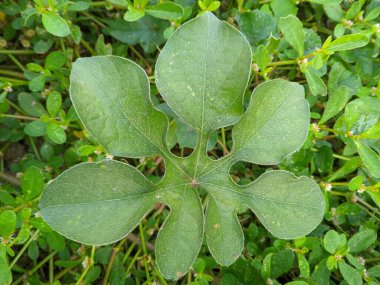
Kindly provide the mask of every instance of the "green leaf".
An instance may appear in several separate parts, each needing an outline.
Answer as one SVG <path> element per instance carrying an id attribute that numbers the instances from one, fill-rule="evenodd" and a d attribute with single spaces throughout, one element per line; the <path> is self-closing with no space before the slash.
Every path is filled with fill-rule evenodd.
<path id="1" fill-rule="evenodd" d="M 281 17 L 285 17 L 292 14 L 292 15 L 296 15 L 298 10 L 298 9 L 294 1 L 290 0 L 273 0 L 270 2 L 270 6 L 274 13 L 276 18 L 277 19 Z"/>
<path id="2" fill-rule="evenodd" d="M 9 285 L 11 284 L 12 280 L 12 276 L 11 272 L 7 263 L 6 254 L 6 247 L 0 246 L 0 284 Z"/>
<path id="3" fill-rule="evenodd" d="M 284 35 L 285 40 L 297 51 L 298 55 L 298 56 L 302 56 L 304 52 L 304 34 L 302 22 L 295 16 L 293 15 L 289 15 L 286 17 L 280 18 L 279 21 L 279 28 Z"/>
<path id="4" fill-rule="evenodd" d="M 239 26 L 240 31 L 244 34 L 249 42 L 253 46 L 258 46 L 261 44 L 265 44 L 270 36 L 275 33 L 277 29 L 277 25 L 276 21 L 272 16 L 265 12 L 260 10 L 253 10 L 253 11 L 241 14 L 240 14 L 235 18 Z"/>
<path id="5" fill-rule="evenodd" d="M 364 164 L 368 169 L 371 175 L 377 178 L 380 178 L 380 155 L 377 153 L 370 147 L 360 142 L 357 142 L 356 145 L 358 153 Z"/>
<path id="6" fill-rule="evenodd" d="M 24 197 L 27 201 L 32 200 L 37 197 L 41 194 L 44 188 L 44 178 L 41 172 L 38 168 L 32 166 L 27 169 L 22 178 L 22 191 L 24 195 Z"/>
<path id="7" fill-rule="evenodd" d="M 305 73 L 306 79 L 310 89 L 311 93 L 316 96 L 326 96 L 327 94 L 327 88 L 323 80 L 316 72 L 311 66 L 310 66 L 305 69 Z"/>
<path id="8" fill-rule="evenodd" d="M 241 33 L 225 22 L 219 21 L 212 13 L 206 12 L 196 19 L 188 22 L 175 31 L 162 50 L 156 64 L 155 75 L 156 84 L 162 96 L 171 108 L 187 123 L 199 131 L 200 135 L 213 130 L 236 123 L 243 111 L 242 98 L 250 75 L 251 51 L 248 43 Z M 197 41 L 198 45 L 189 45 L 189 42 Z"/>
<path id="9" fill-rule="evenodd" d="M 45 69 L 52 71 L 60 69 L 66 62 L 66 57 L 64 53 L 60 51 L 54 51 L 47 56 L 45 62 Z"/>
<path id="10" fill-rule="evenodd" d="M 0 213 L 0 236 L 1 236 L 5 239 L 9 239 L 15 230 L 16 224 L 16 213 L 11 210 L 6 210 Z"/>
<path id="11" fill-rule="evenodd" d="M 166 132 L 167 120 L 163 114 L 154 109 L 150 100 L 150 89 L 148 79 L 143 69 L 131 61 L 115 56 L 100 56 L 89 58 L 80 58 L 74 63 L 71 75 L 71 81 L 70 94 L 75 110 L 86 128 L 109 153 L 119 156 L 138 157 L 155 155 L 165 148 L 162 138 Z"/>
<path id="12" fill-rule="evenodd" d="M 129 11 L 127 11 L 124 15 L 124 20 L 128 21 L 129 22 L 133 22 L 138 20 L 143 17 L 144 17 L 145 13 L 144 10 L 140 9 L 137 9 L 132 6 L 128 6 Z"/>
<path id="13" fill-rule="evenodd" d="M 354 157 L 349 160 L 341 167 L 332 174 L 328 179 L 329 182 L 339 179 L 353 172 L 360 167 L 362 163 L 360 157 Z"/>
<path id="14" fill-rule="evenodd" d="M 376 192 L 367 191 L 369 192 L 367 192 L 368 194 L 377 206 L 378 207 L 380 208 L 380 193 Z"/>
<path id="15" fill-rule="evenodd" d="M 338 267 L 339 265 L 339 269 L 345 281 L 350 285 L 361 285 L 363 284 L 361 276 L 358 271 L 351 266 L 343 262 L 339 262 Z"/>
<path id="16" fill-rule="evenodd" d="M 205 226 L 206 240 L 210 251 L 217 262 L 223 265 L 228 266 L 236 261 L 243 249 L 244 245 L 244 236 L 238 219 L 236 210 L 237 204 L 233 202 L 233 198 L 227 193 L 221 193 L 222 195 L 218 195 L 218 191 L 220 190 L 219 186 L 207 185 L 207 189 L 211 194 L 214 190 L 214 194 L 209 197 L 206 210 L 206 222 Z"/>
<path id="17" fill-rule="evenodd" d="M 15 207 L 16 205 L 16 201 L 15 199 L 8 191 L 4 190 L 0 190 L 0 202 L 4 204 L 5 205 L 7 205 Z"/>
<path id="18" fill-rule="evenodd" d="M 156 256 L 157 265 L 164 277 L 175 280 L 183 276 L 193 263 L 201 248 L 204 228 L 207 244 L 215 260 L 223 265 L 228 265 L 237 260 L 243 249 L 243 236 L 237 214 L 248 208 L 254 211 L 265 227 L 276 237 L 290 239 L 306 235 L 320 223 L 324 210 L 324 199 L 317 183 L 309 177 L 298 178 L 286 171 L 270 171 L 262 175 L 254 182 L 245 186 L 236 185 L 229 175 L 230 168 L 238 160 L 251 161 L 262 163 L 276 163 L 302 146 L 308 132 L 310 115 L 308 104 L 301 86 L 281 80 L 272 80 L 257 87 L 247 111 L 243 116 L 243 98 L 251 68 L 251 53 L 249 45 L 241 34 L 230 25 L 217 19 L 208 11 L 197 18 L 186 23 L 176 30 L 161 52 L 157 61 L 155 80 L 160 93 L 175 114 L 191 125 L 198 135 L 198 142 L 192 155 L 180 158 L 171 153 L 166 145 L 168 124 L 165 115 L 154 108 L 150 99 L 148 79 L 143 70 L 135 64 L 120 57 L 110 56 L 95 57 L 77 60 L 72 70 L 70 94 L 74 106 L 83 124 L 96 140 L 111 154 L 132 157 L 162 155 L 165 165 L 165 176 L 156 184 L 151 183 L 136 169 L 128 165 L 111 160 L 74 166 L 49 183 L 40 203 L 41 215 L 52 228 L 71 239 L 87 244 L 99 245 L 113 242 L 124 237 L 131 231 L 156 203 L 162 203 L 170 207 L 170 213 L 159 232 L 156 244 Z M 219 160 L 211 160 L 207 154 L 209 142 L 214 136 L 217 129 L 235 123 L 233 137 L 235 145 L 230 154 Z M 208 193 L 206 214 L 204 218 L 198 191 Z M 203 274 L 202 279 L 211 280 L 209 276 Z"/>
<path id="19" fill-rule="evenodd" d="M 379 278 L 380 276 L 380 264 L 376 265 L 367 270 L 368 275 L 375 278 Z"/>
<path id="20" fill-rule="evenodd" d="M 301 253 L 297 253 L 298 266 L 300 270 L 300 277 L 309 278 L 310 278 L 310 266 L 307 259 L 306 259 L 305 255 Z"/>
<path id="21" fill-rule="evenodd" d="M 254 54 L 254 60 L 255 62 L 258 66 L 261 72 L 265 70 L 269 60 L 268 57 L 268 51 L 266 47 L 267 46 L 261 45 L 256 49 L 256 51 Z"/>
<path id="22" fill-rule="evenodd" d="M 133 22 L 127 22 L 121 19 L 115 20 L 109 22 L 110 26 L 108 30 L 111 36 L 124 43 L 126 43 L 129 45 L 133 45 L 140 44 L 146 53 L 151 53 L 159 46 L 166 41 L 163 35 L 166 28 L 170 26 L 168 22 L 147 15 L 137 21 Z"/>
<path id="23" fill-rule="evenodd" d="M 87 10 L 90 6 L 89 2 L 83 1 L 76 1 L 78 2 L 70 3 L 70 4 L 67 9 L 70 11 L 83 11 Z"/>
<path id="24" fill-rule="evenodd" d="M 295 257 L 295 255 L 293 251 L 289 249 L 285 249 L 278 252 L 274 254 L 271 260 L 271 272 L 270 277 L 274 279 L 277 279 L 278 277 L 292 269 Z"/>
<path id="25" fill-rule="evenodd" d="M 296 83 L 291 83 L 280 79 L 276 79 L 260 84 L 253 92 L 251 101 L 245 113 L 233 129 L 233 139 L 234 143 L 233 148 L 237 159 L 243 160 L 253 163 L 266 165 L 279 163 L 283 158 L 299 149 L 306 139 L 308 132 L 308 128 L 310 119 L 309 104 L 304 98 L 304 91 L 303 87 Z M 283 127 L 286 124 L 287 128 Z"/>
<path id="26" fill-rule="evenodd" d="M 349 90 L 346 86 L 342 86 L 337 89 L 334 90 L 329 93 L 329 98 L 328 100 L 321 119 L 319 123 L 322 124 L 340 112 L 346 105 L 350 97 Z"/>
<path id="27" fill-rule="evenodd" d="M 341 241 L 339 233 L 333 230 L 329 230 L 325 235 L 323 241 L 324 248 L 330 253 L 333 254 L 338 250 L 341 245 Z"/>
<path id="28" fill-rule="evenodd" d="M 32 116 L 39 117 L 43 115 L 46 115 L 46 112 L 43 106 L 33 95 L 24 92 L 20 92 L 18 96 L 18 102 L 20 106 L 27 114 Z"/>
<path id="29" fill-rule="evenodd" d="M 47 122 L 35 121 L 30 123 L 25 126 L 24 131 L 27 135 L 35 137 L 42 136 L 46 134 L 46 131 L 48 123 Z"/>
<path id="30" fill-rule="evenodd" d="M 317 183 L 310 178 L 304 177 L 297 178 L 291 173 L 284 171 L 269 171 L 261 176 L 248 187 L 243 198 L 248 205 L 267 229 L 275 236 L 282 239 L 294 239 L 305 235 L 311 232 L 322 220 L 324 211 L 324 202 L 322 193 Z M 251 197 L 251 199 L 246 198 Z"/>
<path id="31" fill-rule="evenodd" d="M 145 12 L 150 15 L 157 18 L 169 20 L 176 20 L 180 19 L 183 15 L 184 11 L 182 7 L 180 5 L 173 2 L 163 2 L 165 3 L 161 3 L 154 5 L 145 7 Z"/>
<path id="32" fill-rule="evenodd" d="M 377 232 L 371 229 L 363 229 L 354 235 L 349 239 L 347 244 L 349 248 L 349 252 L 351 253 L 355 253 L 360 252 L 365 250 L 373 244 L 377 239 Z"/>
<path id="33" fill-rule="evenodd" d="M 370 40 L 371 39 L 367 36 L 360 34 L 352 34 L 350 35 L 345 35 L 331 42 L 331 43 L 323 50 L 332 52 L 355 49 L 362 47 L 368 44 Z"/>
<path id="34" fill-rule="evenodd" d="M 73 167 L 63 173 L 54 180 L 48 184 L 39 204 L 41 214 L 48 224 L 61 234 L 73 240 L 87 244 L 100 245 L 114 242 L 125 236 L 137 226 L 139 222 L 154 204 L 156 192 L 153 186 L 134 168 L 126 164 L 114 161 L 103 161 L 98 163 L 83 163 Z"/>
<path id="35" fill-rule="evenodd" d="M 29 89 L 33 92 L 38 92 L 44 89 L 45 85 L 46 79 L 45 75 L 41 74 L 36 76 L 31 80 L 30 81 L 28 85 Z"/>
<path id="36" fill-rule="evenodd" d="M 46 131 L 47 136 L 55 143 L 58 144 L 62 144 L 66 142 L 66 134 L 64 130 L 61 126 L 54 122 L 49 122 Z"/>
<path id="37" fill-rule="evenodd" d="M 212 12 L 215 11 L 220 7 L 221 3 L 220 1 L 212 1 L 210 5 L 207 8 L 207 10 Z"/>
<path id="38" fill-rule="evenodd" d="M 42 22 L 44 27 L 47 31 L 55 36 L 60 37 L 65 37 L 69 35 L 70 34 L 70 30 L 66 22 L 62 17 L 55 13 L 51 12 L 44 12 L 42 15 Z"/>
<path id="39" fill-rule="evenodd" d="M 190 186 L 181 186 L 169 190 L 171 191 L 163 194 L 163 202 L 169 206 L 171 210 L 170 214 L 158 235 L 155 246 L 157 262 L 159 268 L 164 277 L 172 280 L 176 280 L 183 276 L 188 271 L 189 267 L 195 260 L 201 247 L 203 238 L 203 212 L 201 202 L 197 193 L 192 190 Z"/>
<path id="40" fill-rule="evenodd" d="M 58 112 L 61 109 L 62 99 L 60 92 L 54 91 L 48 95 L 46 102 L 46 106 L 47 110 L 52 117 L 54 117 Z"/>

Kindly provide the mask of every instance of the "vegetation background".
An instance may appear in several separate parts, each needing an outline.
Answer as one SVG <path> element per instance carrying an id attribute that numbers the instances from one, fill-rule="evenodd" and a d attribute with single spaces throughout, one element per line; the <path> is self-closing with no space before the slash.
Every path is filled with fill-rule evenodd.
<path id="1" fill-rule="evenodd" d="M 379 48 L 380 44 L 380 1 L 315 0 L 305 1 L 279 0 L 218 1 L 206 0 L 177 0 L 159 10 L 154 5 L 162 2 L 138 0 L 80 1 L 52 0 L 19 1 L 3 0 L 0 4 L 0 271 L 0 284 L 171 284 L 164 280 L 155 266 L 154 243 L 158 230 L 169 210 L 160 204 L 148 215 L 134 232 L 117 244 L 95 248 L 67 240 L 49 228 L 39 215 L 37 205 L 45 184 L 72 165 L 87 161 L 99 161 L 106 158 L 106 153 L 83 128 L 72 107 L 68 94 L 70 68 L 78 57 L 113 54 L 132 59 L 145 69 L 151 81 L 152 97 L 156 105 L 163 103 L 154 85 L 154 65 L 160 49 L 176 28 L 198 14 L 209 11 L 238 28 L 247 38 L 253 50 L 252 72 L 245 103 L 249 102 L 249 94 L 259 83 L 269 79 L 282 78 L 302 84 L 305 88 L 312 115 L 309 136 L 302 149 L 283 161 L 278 167 L 300 175 L 313 176 L 320 185 L 327 203 L 323 223 L 308 236 L 289 241 L 276 239 L 265 230 L 251 212 L 242 213 L 239 217 L 245 233 L 245 248 L 241 257 L 230 267 L 219 267 L 204 246 L 191 271 L 177 284 L 290 284 L 294 285 L 317 284 L 380 284 L 380 249 L 377 235 L 380 217 L 380 80 Z M 160 108 L 170 116 L 169 143 L 176 154 L 183 156 L 189 155 L 196 142 L 195 132 L 164 108 Z M 268 168 L 244 163 L 237 163 L 231 170 L 231 176 L 238 184 L 247 184 L 255 179 Z M 128 159 L 128 163 L 136 166 L 150 179 L 157 181 L 165 172 L 160 156 L 140 160 Z M 228 153 L 232 145 L 230 128 L 225 128 L 213 138 L 214 147 L 208 152 L 211 156 L 220 157 Z"/>

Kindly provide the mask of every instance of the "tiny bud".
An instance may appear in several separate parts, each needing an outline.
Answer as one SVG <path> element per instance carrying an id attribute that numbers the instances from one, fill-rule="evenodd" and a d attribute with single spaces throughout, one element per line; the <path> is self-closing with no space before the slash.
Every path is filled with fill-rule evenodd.
<path id="1" fill-rule="evenodd" d="M 302 58 L 304 59 L 301 59 L 298 61 L 299 65 L 307 65 L 308 61 L 308 59 L 306 58 Z"/>
<path id="2" fill-rule="evenodd" d="M 86 256 L 83 261 L 82 264 L 83 268 L 85 269 L 91 264 L 91 260 L 90 257 Z"/>
<path id="3" fill-rule="evenodd" d="M 326 183 L 324 188 L 326 192 L 327 191 L 331 191 L 332 187 L 333 186 L 329 183 Z"/>
<path id="4" fill-rule="evenodd" d="M 315 123 L 313 123 L 312 126 L 313 131 L 318 132 L 320 131 L 320 127 Z"/>
<path id="5" fill-rule="evenodd" d="M 354 23 L 350 20 L 344 19 L 342 22 L 345 27 L 347 28 L 351 28 L 353 24 Z"/>
<path id="6" fill-rule="evenodd" d="M 115 159 L 113 158 L 115 157 L 111 154 L 106 154 L 106 159 L 111 160 Z"/>
<path id="7" fill-rule="evenodd" d="M 25 48 L 29 48 L 30 46 L 30 41 L 26 39 L 22 39 L 21 42 L 22 46 Z"/>
<path id="8" fill-rule="evenodd" d="M 0 39 L 0 47 L 6 47 L 7 45 L 7 41 L 3 39 Z"/>
<path id="9" fill-rule="evenodd" d="M 362 193 L 365 192 L 366 188 L 367 187 L 363 184 L 362 184 L 357 191 L 358 193 Z"/>
<path id="10" fill-rule="evenodd" d="M 103 152 L 102 151 L 97 149 L 97 150 L 94 151 L 95 154 L 99 155 Z"/>
<path id="11" fill-rule="evenodd" d="M 364 266 L 365 264 L 365 259 L 362 257 L 358 257 L 358 260 L 360 264 Z"/>
<path id="12" fill-rule="evenodd" d="M 371 96 L 376 96 L 377 91 L 378 91 L 377 87 L 373 86 L 371 89 Z"/>
<path id="13" fill-rule="evenodd" d="M 254 64 L 253 62 L 252 67 L 255 72 L 259 72 L 260 71 L 259 67 L 255 62 Z"/>
<path id="14" fill-rule="evenodd" d="M 7 86 L 3 88 L 4 91 L 8 93 L 13 91 L 13 90 L 11 86 Z"/>
<path id="15" fill-rule="evenodd" d="M 30 38 L 31 37 L 32 37 L 36 34 L 35 30 L 31 29 L 28 29 L 25 33 L 26 36 Z"/>

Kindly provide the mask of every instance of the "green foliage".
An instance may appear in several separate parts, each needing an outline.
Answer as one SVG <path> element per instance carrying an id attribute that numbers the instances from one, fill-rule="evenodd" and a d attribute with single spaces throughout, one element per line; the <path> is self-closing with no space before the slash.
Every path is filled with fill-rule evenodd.
<path id="1" fill-rule="evenodd" d="M 208 12 L 184 25 L 174 33 L 160 54 L 155 71 L 157 88 L 170 107 L 198 133 L 198 143 L 190 157 L 180 160 L 168 151 L 165 142 L 167 122 L 163 114 L 154 109 L 149 99 L 149 82 L 143 70 L 132 62 L 118 57 L 98 57 L 82 59 L 75 63 L 71 76 L 71 99 L 80 119 L 86 128 L 110 155 L 136 157 L 162 155 L 165 161 L 166 175 L 158 184 L 150 184 L 132 168 L 119 163 L 105 162 L 94 164 L 82 164 L 65 172 L 48 186 L 40 202 L 41 214 L 51 227 L 71 239 L 87 244 L 98 245 L 112 243 L 128 234 L 158 201 L 170 207 L 171 213 L 158 235 L 156 246 L 157 265 L 165 278 L 177 279 L 186 273 L 200 250 L 203 237 L 203 223 L 209 249 L 216 261 L 223 265 L 231 265 L 239 256 L 243 248 L 242 231 L 236 220 L 236 212 L 243 206 L 250 208 L 273 235 L 286 239 L 298 238 L 312 231 L 321 221 L 324 209 L 324 201 L 316 183 L 307 177 L 297 178 L 287 171 L 273 171 L 265 173 L 252 184 L 242 188 L 232 182 L 228 175 L 229 169 L 233 163 L 240 160 L 263 164 L 277 164 L 286 156 L 300 148 L 307 135 L 309 120 L 309 108 L 300 85 L 280 80 L 267 81 L 255 89 L 251 103 L 243 116 L 242 98 L 249 76 L 251 54 L 249 45 L 241 34 Z M 206 156 L 207 140 L 215 130 L 236 123 L 232 134 L 234 147 L 230 154 L 223 159 L 215 161 Z M 204 223 L 201 204 L 196 189 L 208 191 L 209 197 Z M 223 54 L 230 54 L 229 60 L 222 60 Z M 288 123 L 292 122 L 292 128 L 283 129 Z M 122 80 L 123 73 L 129 75 L 127 80 Z M 194 66 L 199 67 L 198 73 L 194 73 Z M 94 220 L 96 214 L 103 218 Z M 193 49 L 184 47 L 190 43 Z M 290 184 L 293 191 L 287 191 Z"/>
<path id="2" fill-rule="evenodd" d="M 249 1 L 180 0 L 155 2 L 143 0 L 33 0 L 3 0 L 0 7 L 0 284 L 196 284 L 287 284 L 294 285 L 317 284 L 380 284 L 378 228 L 380 216 L 379 168 L 380 150 L 380 122 L 379 1 L 294 0 Z M 67 239 L 49 226 L 42 216 L 60 232 L 84 243 Z M 188 270 L 187 276 L 170 282 L 163 276 L 176 279 Z M 87 246 L 100 240 L 107 245 Z M 39 208 L 38 204 L 55 206 Z"/>

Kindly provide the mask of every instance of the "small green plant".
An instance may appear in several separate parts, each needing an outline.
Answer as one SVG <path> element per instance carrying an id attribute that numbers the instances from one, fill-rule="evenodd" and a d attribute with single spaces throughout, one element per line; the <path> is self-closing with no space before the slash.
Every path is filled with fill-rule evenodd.
<path id="1" fill-rule="evenodd" d="M 292 173 L 281 170 L 268 170 L 251 184 L 239 186 L 230 178 L 229 171 L 234 162 L 243 161 L 264 165 L 274 165 L 301 147 L 308 135 L 310 116 L 309 104 L 304 98 L 304 89 L 298 84 L 279 79 L 262 83 L 253 92 L 250 104 L 244 113 L 242 100 L 250 77 L 251 47 L 241 32 L 207 12 L 188 22 L 175 31 L 159 55 L 155 71 L 155 82 L 160 93 L 172 110 L 198 133 L 198 143 L 190 156 L 181 158 L 171 153 L 166 142 L 168 123 L 166 116 L 155 108 L 151 102 L 149 80 L 142 68 L 133 62 L 117 56 L 102 56 L 78 59 L 72 68 L 70 93 L 72 102 L 80 119 L 88 131 L 109 154 L 109 158 L 113 156 L 137 158 L 161 155 L 165 162 L 165 176 L 155 184 L 146 179 L 137 169 L 127 164 L 110 159 L 94 163 L 83 163 L 71 168 L 60 175 L 48 185 L 39 203 L 41 215 L 52 228 L 66 237 L 85 244 L 98 245 L 109 244 L 121 239 L 133 230 L 156 203 L 165 203 L 171 211 L 158 235 L 155 245 L 157 265 L 165 278 L 178 279 L 188 271 L 198 255 L 204 235 L 210 252 L 220 265 L 230 265 L 240 256 L 244 245 L 244 237 L 237 215 L 250 208 L 263 224 L 274 236 L 284 239 L 294 239 L 310 233 L 322 220 L 325 205 L 323 196 L 317 183 L 309 177 L 296 177 Z M 233 124 L 233 147 L 229 154 L 217 160 L 211 159 L 207 154 L 208 139 L 216 130 Z M 200 197 L 207 202 L 205 214 Z"/>

